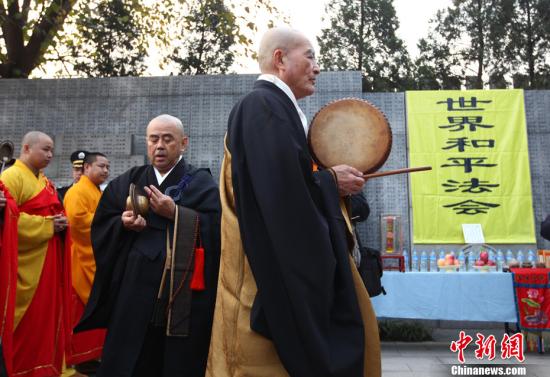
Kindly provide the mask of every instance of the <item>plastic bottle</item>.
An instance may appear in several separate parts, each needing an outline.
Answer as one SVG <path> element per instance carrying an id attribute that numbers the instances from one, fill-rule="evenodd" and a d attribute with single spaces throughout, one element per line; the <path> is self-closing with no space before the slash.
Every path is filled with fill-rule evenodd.
<path id="1" fill-rule="evenodd" d="M 437 259 L 435 250 L 432 250 L 430 254 L 429 261 L 429 271 L 432 272 L 437 272 Z"/>
<path id="2" fill-rule="evenodd" d="M 409 254 L 407 250 L 405 248 L 403 251 L 404 262 L 404 266 L 405 272 L 410 272 L 409 258 Z"/>
<path id="3" fill-rule="evenodd" d="M 420 271 L 423 272 L 427 272 L 428 270 L 428 254 L 425 252 L 427 251 L 422 251 L 420 259 Z"/>
<path id="4" fill-rule="evenodd" d="M 515 258 L 513 253 L 509 248 L 506 253 L 506 263 L 508 264 Z"/>
<path id="5" fill-rule="evenodd" d="M 537 262 L 534 251 L 530 249 L 529 251 L 528 249 L 527 260 L 529 262 L 530 262 L 534 269 L 536 266 L 536 262 Z"/>
<path id="6" fill-rule="evenodd" d="M 500 250 L 498 250 L 497 255 L 496 263 L 497 267 L 497 271 L 503 271 L 503 268 L 505 264 L 505 261 L 503 252 Z"/>
<path id="7" fill-rule="evenodd" d="M 445 251 L 443 250 L 442 249 L 439 253 L 439 258 L 437 259 L 443 259 L 444 261 L 445 257 Z"/>
<path id="8" fill-rule="evenodd" d="M 470 253 L 468 255 L 467 266 L 467 270 L 470 271 L 475 271 L 474 267 L 476 256 L 471 250 Z"/>
<path id="9" fill-rule="evenodd" d="M 411 271 L 414 272 L 418 272 L 419 270 L 419 260 L 418 255 L 416 250 L 414 250 L 411 259 L 412 262 L 411 267 Z"/>
<path id="10" fill-rule="evenodd" d="M 519 262 L 520 266 L 520 268 L 525 261 L 525 257 L 524 254 L 522 250 L 518 250 L 517 255 L 517 261 Z"/>
<path id="11" fill-rule="evenodd" d="M 465 255 L 463 250 L 460 250 L 458 255 L 459 267 L 459 271 L 466 271 Z"/>

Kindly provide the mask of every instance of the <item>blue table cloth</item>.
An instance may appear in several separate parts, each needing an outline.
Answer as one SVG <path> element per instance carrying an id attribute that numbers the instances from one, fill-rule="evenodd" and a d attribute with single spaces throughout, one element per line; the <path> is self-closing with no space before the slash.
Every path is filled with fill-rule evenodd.
<path id="1" fill-rule="evenodd" d="M 409 272 L 405 273 L 385 271 L 382 278 L 382 283 L 388 294 L 371 298 L 377 317 L 417 319 L 506 322 L 517 322 L 514 297 L 512 274 L 495 272 L 456 272 L 452 273 L 420 272 Z"/>

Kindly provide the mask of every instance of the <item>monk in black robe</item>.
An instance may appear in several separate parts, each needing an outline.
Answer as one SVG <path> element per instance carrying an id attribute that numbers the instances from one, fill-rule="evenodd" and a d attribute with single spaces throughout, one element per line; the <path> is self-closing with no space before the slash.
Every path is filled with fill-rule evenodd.
<path id="1" fill-rule="evenodd" d="M 340 197 L 359 192 L 365 183 L 360 171 L 343 165 L 316 172 L 312 171 L 312 159 L 306 139 L 307 121 L 296 100 L 312 94 L 319 70 L 311 43 L 300 33 L 286 29 L 270 29 L 261 41 L 259 60 L 262 73 L 251 92 L 237 103 L 230 114 L 220 181 L 222 209 L 222 253 L 217 297 L 207 373 L 209 377 L 251 376 L 258 377 L 343 377 L 380 376 L 380 354 L 377 324 L 368 295 L 350 255 L 353 246 L 349 217 L 340 205 Z"/>
<path id="2" fill-rule="evenodd" d="M 540 233 L 542 237 L 548 240 L 550 240 L 550 215 L 548 215 L 545 220 L 541 223 L 541 228 Z"/>
<path id="3" fill-rule="evenodd" d="M 171 377 L 202 377 L 206 366 L 214 306 L 219 263 L 219 227 L 220 215 L 219 192 L 209 170 L 192 168 L 181 156 L 188 142 L 179 119 L 168 115 L 161 115 L 150 122 L 147 128 L 147 149 L 152 165 L 133 168 L 111 182 L 104 192 L 97 209 L 92 226 L 92 242 L 97 269 L 91 295 L 81 322 L 75 330 L 107 327 L 107 334 L 98 377 L 146 376 Z M 149 211 L 145 216 L 127 209 L 127 200 L 132 182 L 137 193 L 149 198 Z"/>

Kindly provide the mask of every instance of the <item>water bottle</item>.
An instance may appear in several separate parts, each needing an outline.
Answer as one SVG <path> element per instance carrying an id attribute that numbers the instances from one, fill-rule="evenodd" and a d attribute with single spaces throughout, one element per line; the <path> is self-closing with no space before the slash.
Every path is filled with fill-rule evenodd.
<path id="1" fill-rule="evenodd" d="M 430 254 L 429 261 L 429 271 L 432 272 L 437 272 L 437 259 L 435 250 L 432 250 Z"/>
<path id="2" fill-rule="evenodd" d="M 459 271 L 466 271 L 465 255 L 463 250 L 460 250 L 458 255 L 459 267 Z"/>
<path id="3" fill-rule="evenodd" d="M 525 260 L 525 258 L 524 254 L 522 250 L 518 250 L 517 255 L 517 260 L 519 263 L 521 268 Z"/>
<path id="4" fill-rule="evenodd" d="M 470 271 L 475 271 L 475 268 L 474 268 L 476 256 L 474 252 L 472 251 L 470 251 L 468 255 L 467 266 L 467 270 Z"/>
<path id="5" fill-rule="evenodd" d="M 497 253 L 497 258 L 496 263 L 497 267 L 497 271 L 503 271 L 503 268 L 505 264 L 504 256 L 503 252 L 499 250 Z"/>
<path id="6" fill-rule="evenodd" d="M 423 272 L 427 272 L 428 270 L 428 254 L 425 252 L 427 251 L 422 251 L 420 259 L 420 271 Z"/>
<path id="7" fill-rule="evenodd" d="M 493 250 L 489 250 L 488 256 L 490 261 L 496 261 L 496 256 L 494 251 Z"/>
<path id="8" fill-rule="evenodd" d="M 409 257 L 408 251 L 405 249 L 403 250 L 404 266 L 405 272 L 410 272 Z"/>
<path id="9" fill-rule="evenodd" d="M 439 253 L 439 259 L 445 259 L 445 251 L 443 250 L 442 249 Z"/>
<path id="10" fill-rule="evenodd" d="M 506 263 L 508 264 L 515 258 L 513 253 L 509 248 L 506 253 Z"/>
<path id="11" fill-rule="evenodd" d="M 534 251 L 530 249 L 531 250 L 528 250 L 527 260 L 532 266 L 534 269 L 536 266 L 536 262 L 537 262 Z"/>
<path id="12" fill-rule="evenodd" d="M 411 261 L 412 259 L 411 271 L 414 272 L 418 272 L 419 270 L 419 260 L 418 255 L 416 250 L 414 250 L 412 256 Z"/>

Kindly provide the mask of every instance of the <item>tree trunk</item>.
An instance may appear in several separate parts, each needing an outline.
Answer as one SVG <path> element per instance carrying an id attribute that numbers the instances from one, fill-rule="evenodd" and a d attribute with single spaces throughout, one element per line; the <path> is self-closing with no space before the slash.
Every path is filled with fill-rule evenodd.
<path id="1" fill-rule="evenodd" d="M 364 1 L 366 0 L 360 0 L 360 24 L 359 37 L 358 58 L 358 71 L 362 72 L 363 70 L 363 48 L 364 40 L 363 42 L 364 34 Z"/>
<path id="2" fill-rule="evenodd" d="M 53 0 L 45 9 L 41 15 L 39 20 L 34 26 L 28 43 L 25 45 L 23 34 L 24 23 L 26 22 L 26 16 L 29 11 L 30 2 L 26 0 L 23 4 L 23 9 L 19 9 L 18 1 L 10 1 L 7 9 L 4 9 L 3 2 L 0 2 L 0 18 L 2 21 L 2 31 L 4 35 L 6 50 L 5 60 L 0 65 L 0 76 L 4 78 L 27 78 L 32 71 L 40 64 L 43 57 L 77 0 Z"/>
<path id="3" fill-rule="evenodd" d="M 527 14 L 527 28 L 526 32 L 527 44 L 527 54 L 529 81 L 529 87 L 532 89 L 536 88 L 535 66 L 534 49 L 534 38 L 532 26 L 531 13 L 531 5 L 530 0 L 525 0 L 524 3 L 526 8 L 525 10 Z"/>
<path id="4" fill-rule="evenodd" d="M 484 56 L 485 52 L 484 50 L 485 46 L 484 39 L 483 19 L 482 15 L 483 9 L 483 0 L 477 0 L 478 10 L 478 16 L 477 29 L 479 38 L 478 61 L 478 68 L 476 80 L 476 89 L 483 89 L 483 74 Z"/>

